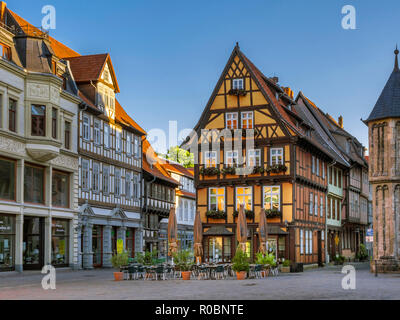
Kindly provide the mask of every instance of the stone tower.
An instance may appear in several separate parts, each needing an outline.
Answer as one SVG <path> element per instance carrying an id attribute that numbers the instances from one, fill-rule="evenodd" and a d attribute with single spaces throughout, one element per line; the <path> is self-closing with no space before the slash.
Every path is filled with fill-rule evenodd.
<path id="1" fill-rule="evenodd" d="M 369 128 L 370 166 L 370 183 L 372 184 L 373 198 L 374 236 L 374 256 L 371 268 L 374 272 L 377 265 L 378 272 L 393 272 L 400 271 L 400 225 L 399 221 L 400 217 L 400 71 L 398 61 L 399 50 L 396 47 L 395 54 L 395 64 L 394 69 L 375 106 L 370 116 L 365 122 Z"/>

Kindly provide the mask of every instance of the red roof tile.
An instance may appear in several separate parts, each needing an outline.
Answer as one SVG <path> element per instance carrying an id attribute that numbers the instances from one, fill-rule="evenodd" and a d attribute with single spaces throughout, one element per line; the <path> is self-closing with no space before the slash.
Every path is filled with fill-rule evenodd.
<path id="1" fill-rule="evenodd" d="M 76 82 L 86 82 L 92 80 L 98 80 L 100 77 L 105 64 L 109 54 L 97 54 L 95 55 L 90 55 L 75 57 L 65 58 L 70 62 L 70 66 L 74 76 Z"/>

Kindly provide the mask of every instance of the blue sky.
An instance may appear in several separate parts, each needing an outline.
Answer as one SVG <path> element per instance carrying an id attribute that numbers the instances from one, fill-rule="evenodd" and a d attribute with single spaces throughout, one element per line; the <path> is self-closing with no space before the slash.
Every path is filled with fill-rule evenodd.
<path id="1" fill-rule="evenodd" d="M 168 131 L 168 120 L 177 120 L 179 129 L 192 128 L 197 122 L 237 40 L 243 52 L 268 76 L 278 76 L 282 85 L 291 87 L 296 93 L 300 90 L 327 112 L 336 118 L 343 114 L 345 128 L 359 139 L 364 145 L 368 146 L 367 127 L 359 120 L 367 118 L 378 98 L 393 68 L 395 46 L 400 40 L 400 1 L 392 0 L 379 1 L 373 0 L 302 0 L 258 0 L 176 1 L 172 0 L 120 1 L 48 0 L 44 1 L 8 0 L 8 7 L 33 24 L 39 26 L 43 17 L 41 10 L 44 5 L 53 5 L 57 11 L 57 30 L 51 30 L 51 35 L 81 54 L 110 53 L 117 75 L 121 90 L 118 99 L 131 116 L 146 130 L 158 128 Z M 345 30 L 341 28 L 342 7 L 349 4 L 357 9 L 357 30 Z"/>

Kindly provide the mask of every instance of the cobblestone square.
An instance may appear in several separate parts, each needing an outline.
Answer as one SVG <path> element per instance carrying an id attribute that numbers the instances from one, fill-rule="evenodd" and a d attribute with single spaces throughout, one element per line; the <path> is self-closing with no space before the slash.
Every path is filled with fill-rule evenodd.
<path id="1" fill-rule="evenodd" d="M 356 290 L 343 290 L 341 284 L 344 276 L 341 272 L 341 267 L 330 266 L 325 268 L 311 270 L 297 274 L 282 274 L 278 276 L 265 279 L 252 279 L 243 281 L 229 280 L 209 281 L 211 280 L 195 281 L 170 280 L 166 281 L 131 281 L 117 282 L 113 281 L 113 270 L 73 271 L 61 270 L 57 272 L 57 285 L 56 290 L 44 291 L 40 285 L 43 277 L 40 273 L 8 274 L 0 274 L 0 300 L 99 300 L 232 300 L 297 300 L 301 299 L 322 300 L 366 300 L 370 299 L 387 300 L 400 299 L 400 274 L 389 274 L 381 275 L 377 278 L 370 272 L 367 264 L 356 264 L 357 276 Z"/>

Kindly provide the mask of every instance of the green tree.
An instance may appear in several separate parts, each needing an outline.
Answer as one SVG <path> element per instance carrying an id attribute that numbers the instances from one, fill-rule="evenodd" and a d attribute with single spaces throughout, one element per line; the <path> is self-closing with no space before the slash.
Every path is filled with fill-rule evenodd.
<path id="1" fill-rule="evenodd" d="M 194 155 L 189 152 L 189 151 L 182 149 L 177 146 L 173 147 L 171 147 L 168 151 L 167 156 L 166 154 L 166 159 L 169 160 L 180 163 L 180 164 L 186 168 L 193 168 L 194 166 Z"/>

